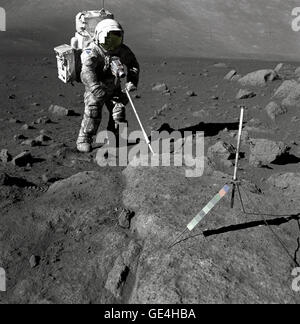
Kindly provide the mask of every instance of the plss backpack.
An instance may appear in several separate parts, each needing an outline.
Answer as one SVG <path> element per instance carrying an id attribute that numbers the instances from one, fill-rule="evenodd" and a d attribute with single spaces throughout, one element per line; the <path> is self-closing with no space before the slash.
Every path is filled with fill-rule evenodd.
<path id="1" fill-rule="evenodd" d="M 98 23 L 105 19 L 114 19 L 114 15 L 110 12 L 104 9 L 99 10 L 80 12 L 76 17 L 76 32 L 75 36 L 71 40 L 71 45 L 64 44 L 53 49 L 56 54 L 58 71 L 58 75 L 59 79 L 65 83 L 81 82 L 80 74 L 82 66 L 81 61 L 81 56 L 82 52 L 92 41 L 95 29 Z"/>

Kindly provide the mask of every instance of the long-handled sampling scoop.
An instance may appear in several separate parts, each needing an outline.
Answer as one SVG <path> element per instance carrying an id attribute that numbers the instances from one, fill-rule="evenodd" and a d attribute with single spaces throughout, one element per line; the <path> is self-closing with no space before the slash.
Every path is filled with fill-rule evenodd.
<path id="1" fill-rule="evenodd" d="M 149 147 L 152 154 L 155 155 L 155 153 L 151 145 L 151 143 L 147 134 L 143 126 L 138 114 L 131 97 L 129 92 L 125 87 L 125 91 L 128 97 L 130 103 L 132 107 L 138 121 L 142 131 L 147 144 Z"/>

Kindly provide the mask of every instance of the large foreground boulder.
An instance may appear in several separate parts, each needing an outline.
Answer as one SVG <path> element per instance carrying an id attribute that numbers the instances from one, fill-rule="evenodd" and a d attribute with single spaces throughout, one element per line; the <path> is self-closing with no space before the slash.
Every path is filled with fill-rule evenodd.
<path id="1" fill-rule="evenodd" d="M 86 172 L 80 173 L 52 185 L 46 194 L 29 206 L 15 207 L 10 214 L 1 216 L 1 235 L 5 235 L 5 240 L 1 240 L 0 251 L 0 260 L 8 265 L 7 270 L 11 276 L 12 280 L 8 282 L 8 292 L 4 300 L 13 303 L 115 303 L 121 294 L 129 274 L 134 275 L 136 263 L 140 248 L 139 242 L 128 236 L 127 232 L 118 226 L 118 218 L 114 210 L 122 206 L 122 179 L 113 172 Z M 28 261 L 31 255 L 39 256 L 40 262 L 33 269 Z M 19 250 L 23 257 L 16 256 Z M 17 251 L 13 256 L 10 251 Z M 13 228 L 8 226 L 14 224 Z"/>
<path id="2" fill-rule="evenodd" d="M 226 183 L 230 185 L 231 176 L 217 171 L 205 172 L 203 176 L 194 179 L 186 178 L 186 167 L 145 167 L 137 163 L 128 167 L 120 174 L 111 169 L 101 169 L 97 172 L 83 172 L 52 185 L 47 193 L 32 205 L 15 206 L 10 214 L 2 213 L 0 220 L 1 235 L 0 258 L 10 275 L 7 294 L 0 294 L 0 303 L 40 303 L 44 304 L 61 303 L 99 303 L 103 304 L 138 303 L 152 304 L 231 303 L 300 303 L 300 295 L 291 291 L 290 260 L 259 216 L 241 215 L 240 204 L 230 209 L 230 194 L 224 197 L 204 218 L 192 232 L 187 232 L 177 244 L 170 246 L 187 225 L 220 190 Z M 273 193 L 267 197 L 257 192 L 249 182 L 242 181 L 242 186 L 249 199 L 260 207 L 269 201 L 263 211 L 271 214 L 280 197 Z M 295 251 L 295 242 L 300 230 L 292 223 L 286 223 L 281 235 L 290 250 Z M 118 215 L 123 208 L 136 212 L 129 225 L 120 227 Z M 277 212 L 284 212 L 286 208 L 282 200 Z M 245 202 L 245 207 L 251 211 L 254 204 Z M 28 262 L 33 255 L 38 262 Z"/>
<path id="3" fill-rule="evenodd" d="M 283 302 L 292 301 L 296 294 L 291 296 L 290 284 L 287 285 L 285 272 L 289 278 L 290 270 L 290 261 L 266 227 L 253 227 L 245 225 L 245 230 L 234 230 L 235 224 L 251 222 L 255 217 L 246 216 L 241 218 L 239 208 L 230 210 L 230 195 L 224 198 L 202 221 L 192 233 L 188 232 L 171 249 L 170 246 L 191 220 L 212 198 L 226 183 L 230 183 L 230 176 L 215 171 L 211 176 L 204 176 L 192 182 L 185 177 L 182 168 L 150 168 L 129 166 L 123 173 L 126 179 L 127 185 L 123 195 L 124 204 L 137 212 L 133 222 L 133 231 L 143 239 L 144 243 L 139 259 L 135 282 L 129 303 L 188 303 L 238 303 Z M 242 184 L 249 195 L 259 206 L 263 205 L 264 199 L 277 199 L 248 192 L 249 183 Z M 271 212 L 268 205 L 263 212 Z M 252 209 L 252 204 L 245 207 Z M 297 228 L 294 233 L 297 237 Z M 270 261 L 273 266 L 268 266 Z"/>

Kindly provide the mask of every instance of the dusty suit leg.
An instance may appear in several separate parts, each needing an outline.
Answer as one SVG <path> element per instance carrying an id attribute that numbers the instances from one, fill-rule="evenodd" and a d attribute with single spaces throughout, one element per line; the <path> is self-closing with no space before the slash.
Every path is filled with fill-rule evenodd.
<path id="1" fill-rule="evenodd" d="M 79 151 L 85 152 L 89 152 L 91 149 L 91 145 L 93 140 L 93 136 L 96 135 L 101 121 L 102 112 L 102 108 L 105 102 L 105 98 L 96 98 L 92 93 L 87 91 L 85 94 L 85 107 L 84 116 L 82 122 L 81 127 L 77 141 L 77 147 Z"/>
<path id="2" fill-rule="evenodd" d="M 119 131 L 119 125 L 122 123 L 126 123 L 128 127 L 128 123 L 126 119 L 126 111 L 125 107 L 128 102 L 128 98 L 127 98 L 126 94 L 122 93 L 121 89 L 116 89 L 114 93 L 112 98 L 106 102 L 106 105 L 109 111 L 109 117 L 108 130 L 116 134 L 117 144 L 118 147 Z"/>
<path id="3" fill-rule="evenodd" d="M 113 114 L 114 104 L 112 101 L 109 100 L 105 103 L 109 113 L 109 119 L 108 123 L 107 130 L 114 133 L 116 132 L 116 124 L 113 118 Z"/>

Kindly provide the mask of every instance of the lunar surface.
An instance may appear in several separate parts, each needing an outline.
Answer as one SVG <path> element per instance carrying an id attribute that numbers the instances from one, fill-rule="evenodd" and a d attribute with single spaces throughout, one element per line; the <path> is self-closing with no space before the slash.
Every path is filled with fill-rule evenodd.
<path id="1" fill-rule="evenodd" d="M 216 1 L 193 1 L 182 7 L 178 1 L 168 1 L 155 5 L 146 1 L 136 4 L 138 30 L 133 23 L 131 11 L 121 11 L 121 1 L 112 1 L 111 7 L 128 31 L 128 43 L 136 53 L 141 66 L 140 85 L 132 97 L 148 136 L 154 131 L 204 132 L 205 167 L 202 177 L 186 178 L 187 166 L 151 167 L 139 165 L 144 156 L 136 157 L 136 164 L 125 167 L 100 166 L 96 148 L 89 154 L 77 153 L 75 144 L 84 110 L 83 84 L 67 85 L 58 80 L 54 46 L 68 42 L 74 32 L 74 16 L 81 9 L 95 5 L 94 1 L 73 1 L 52 1 L 50 5 L 43 1 L 25 1 L 21 7 L 17 1 L 2 1 L 1 6 L 7 7 L 8 19 L 8 31 L 0 33 L 0 128 L 0 267 L 6 271 L 7 291 L 0 294 L 0 303 L 31 303 L 35 304 L 74 303 L 154 304 L 233 303 L 300 303 L 300 295 L 292 289 L 292 271 L 300 264 L 300 132 L 300 65 L 290 53 L 297 53 L 294 33 L 277 42 L 276 49 L 266 41 L 255 37 L 259 23 L 249 18 L 258 11 L 258 5 L 251 8 L 242 0 L 233 12 L 234 0 L 221 5 Z M 245 107 L 239 167 L 240 194 L 236 192 L 234 205 L 231 209 L 231 191 L 225 196 L 194 230 L 175 241 L 187 225 L 227 183 L 231 190 L 241 106 Z M 213 34 L 220 42 L 213 41 L 204 34 L 205 19 L 213 17 L 217 20 L 217 31 L 221 28 L 232 36 L 232 43 L 224 45 L 221 35 Z M 277 37 L 283 35 L 285 19 L 290 12 L 282 15 L 279 1 L 267 10 L 273 13 L 267 22 L 276 26 Z M 141 129 L 130 105 L 126 108 L 130 132 Z M 249 19 L 250 31 L 247 39 L 235 21 L 239 16 Z M 100 131 L 107 128 L 108 112 L 104 106 Z M 145 26 L 142 16 L 153 20 L 152 29 Z M 179 51 L 174 50 L 177 37 L 180 41 Z M 265 23 L 264 17 L 257 15 L 256 19 Z M 67 27 L 57 36 L 62 25 Z M 21 25 L 20 14 L 26 22 Z M 253 49 L 246 55 L 248 45 Z M 193 33 L 200 39 L 195 41 Z"/>

